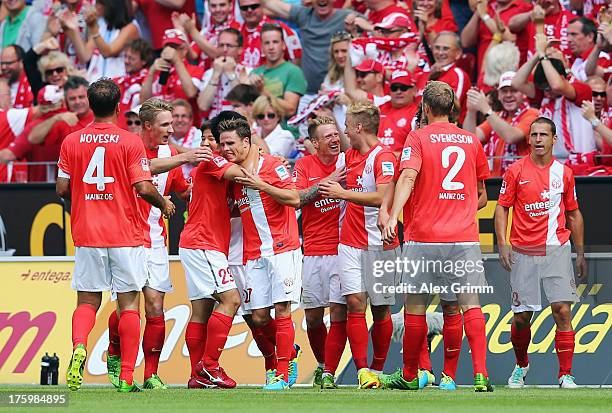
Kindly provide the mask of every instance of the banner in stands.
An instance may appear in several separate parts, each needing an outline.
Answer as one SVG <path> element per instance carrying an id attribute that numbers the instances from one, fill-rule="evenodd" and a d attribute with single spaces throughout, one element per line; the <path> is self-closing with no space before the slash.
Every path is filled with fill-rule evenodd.
<path id="1" fill-rule="evenodd" d="M 65 208 L 55 193 L 55 186 L 51 184 L 0 184 L 0 191 L 3 195 L 0 202 L 0 255 L 31 256 L 54 256 L 73 255 L 74 249 L 70 229 L 70 221 L 69 208 Z M 612 251 L 612 244 L 610 236 L 612 232 L 612 220 L 609 209 L 609 195 L 612 191 L 612 177 L 579 177 L 577 181 L 577 194 L 585 222 L 585 243 L 591 251 Z M 481 243 L 485 252 L 492 251 L 495 238 L 493 218 L 500 185 L 500 179 L 487 180 L 488 205 L 478 212 Z M 178 254 L 178 244 L 185 217 L 185 205 L 181 201 L 173 199 L 177 207 L 177 213 L 169 220 L 169 249 L 171 254 Z"/>
<path id="2" fill-rule="evenodd" d="M 57 353 L 60 360 L 60 381 L 63 382 L 71 351 L 71 317 L 76 301 L 76 295 L 70 288 L 73 262 L 64 258 L 53 260 L 5 261 L 0 263 L 3 284 L 0 314 L 0 383 L 39 383 L 41 357 L 46 353 Z M 612 341 L 609 333 L 612 326 L 612 292 L 609 275 L 612 270 L 612 259 L 589 257 L 589 283 L 578 286 L 582 301 L 572 307 L 573 321 L 576 337 L 574 372 L 579 384 L 612 384 L 609 376 Z M 494 384 L 504 384 L 513 367 L 514 358 L 509 335 L 512 314 L 509 309 L 509 286 L 508 277 L 494 257 L 486 261 L 487 278 L 495 293 L 483 298 L 488 340 L 488 370 Z M 167 295 L 165 301 L 166 339 L 161 356 L 159 374 L 169 384 L 186 384 L 189 373 L 189 359 L 183 336 L 190 314 L 182 265 L 174 259 L 170 267 L 175 291 Z M 248 328 L 241 318 L 236 317 L 221 362 L 229 374 L 241 384 L 261 384 L 264 380 L 264 363 Z M 527 383 L 556 384 L 557 361 L 554 346 L 554 328 L 550 307 L 545 307 L 543 311 L 535 315 L 533 325 L 533 340 L 529 349 L 532 367 Z M 85 378 L 85 383 L 107 383 L 105 353 L 108 344 L 107 319 L 116 306 L 105 293 L 95 327 L 89 338 Z M 303 310 L 294 308 L 293 317 L 296 328 L 296 342 L 305 350 L 300 362 L 299 383 L 310 383 L 316 366 L 316 362 L 309 347 Z M 401 366 L 401 332 L 402 328 L 401 301 L 399 296 L 395 308 L 394 338 L 386 365 L 387 373 Z M 342 358 L 338 373 L 341 384 L 356 384 L 356 375 L 347 345 Z M 470 384 L 472 372 L 467 342 L 465 339 L 459 367 L 458 384 Z M 442 362 L 442 347 L 441 336 L 435 336 L 432 342 L 432 361 L 438 380 Z M 142 381 L 143 357 L 141 350 L 137 362 L 136 379 Z M 440 311 L 436 297 L 428 311 Z M 368 313 L 368 324 L 373 323 Z"/>

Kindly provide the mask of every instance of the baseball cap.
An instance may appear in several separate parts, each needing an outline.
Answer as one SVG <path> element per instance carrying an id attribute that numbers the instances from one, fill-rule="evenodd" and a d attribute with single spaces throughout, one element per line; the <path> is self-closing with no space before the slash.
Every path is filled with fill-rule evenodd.
<path id="1" fill-rule="evenodd" d="M 372 72 L 383 73 L 384 70 L 382 65 L 380 62 L 372 60 L 373 59 L 365 59 L 359 65 L 354 68 L 356 71 L 363 72 Z"/>
<path id="2" fill-rule="evenodd" d="M 60 102 L 64 97 L 64 93 L 62 89 L 58 86 L 54 85 L 47 85 L 40 89 L 37 95 L 37 100 L 39 105 L 54 105 Z"/>
<path id="3" fill-rule="evenodd" d="M 391 78 L 389 82 L 391 84 L 400 84 L 408 86 L 415 86 L 416 83 L 410 73 L 406 71 L 402 70 L 397 70 L 392 73 Z"/>
<path id="4" fill-rule="evenodd" d="M 375 25 L 375 28 L 390 29 L 396 27 L 411 28 L 411 22 L 409 18 L 405 14 L 401 13 L 392 13 L 387 16 L 379 23 Z"/>
<path id="5" fill-rule="evenodd" d="M 512 80 L 517 72 L 512 71 L 508 71 L 503 73 L 500 77 L 499 81 L 498 90 L 502 89 L 502 88 L 511 86 L 512 84 Z"/>
<path id="6" fill-rule="evenodd" d="M 181 30 L 175 29 L 167 29 L 164 33 L 162 44 L 165 46 L 169 44 L 181 45 L 188 42 L 186 35 Z"/>

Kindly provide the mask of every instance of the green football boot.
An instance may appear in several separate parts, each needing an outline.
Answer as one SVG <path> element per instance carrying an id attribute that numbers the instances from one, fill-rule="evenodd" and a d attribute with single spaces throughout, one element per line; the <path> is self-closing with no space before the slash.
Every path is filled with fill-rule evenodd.
<path id="1" fill-rule="evenodd" d="M 379 376 L 382 386 L 382 388 L 387 389 L 412 390 L 419 390 L 419 380 L 417 376 L 413 380 L 409 381 L 403 378 L 403 373 L 402 369 L 398 368 L 394 373 L 388 375 L 386 374 L 382 374 Z"/>
<path id="2" fill-rule="evenodd" d="M 85 347 L 83 344 L 79 344 L 74 348 L 71 359 L 66 375 L 66 382 L 69 390 L 74 391 L 78 390 L 81 386 L 83 381 L 83 375 L 84 367 L 87 356 L 87 352 Z"/>
<path id="3" fill-rule="evenodd" d="M 134 379 L 132 385 L 130 385 L 124 380 L 120 380 L 119 386 L 117 390 L 120 392 L 126 393 L 133 392 L 142 392 L 143 390 Z"/>
<path id="4" fill-rule="evenodd" d="M 321 389 L 338 389 L 338 387 L 335 382 L 335 378 L 332 374 L 328 373 L 323 373 L 321 381 Z"/>
<path id="5" fill-rule="evenodd" d="M 152 374 L 152 376 L 144 381 L 143 386 L 144 389 L 159 390 L 164 390 L 168 389 L 167 385 L 165 385 L 157 374 Z"/>
<path id="6" fill-rule="evenodd" d="M 107 372 L 109 380 L 114 387 L 117 388 L 119 387 L 121 366 L 121 360 L 120 356 L 113 356 L 107 354 Z"/>
<path id="7" fill-rule="evenodd" d="M 323 380 L 322 382 L 323 368 L 321 367 L 317 367 L 314 374 L 313 387 L 318 387 L 322 386 Z"/>
<path id="8" fill-rule="evenodd" d="M 475 392 L 493 392 L 493 388 L 489 381 L 488 377 L 486 377 L 481 373 L 477 373 L 474 378 L 474 388 Z"/>

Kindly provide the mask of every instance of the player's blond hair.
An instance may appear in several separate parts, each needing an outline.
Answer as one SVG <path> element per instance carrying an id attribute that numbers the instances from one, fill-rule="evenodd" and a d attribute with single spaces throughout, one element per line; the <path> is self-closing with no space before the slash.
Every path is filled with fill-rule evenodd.
<path id="1" fill-rule="evenodd" d="M 378 132 L 380 120 L 380 112 L 379 108 L 369 101 L 355 101 L 349 105 L 347 112 L 347 116 L 351 116 L 351 118 L 354 122 L 362 124 L 364 132 L 372 134 L 377 134 Z"/>
<path id="2" fill-rule="evenodd" d="M 143 124 L 148 121 L 149 123 L 153 123 L 158 115 L 160 113 L 165 111 L 172 112 L 173 106 L 169 103 L 161 99 L 157 98 L 148 98 L 142 105 L 139 111 L 139 118 Z"/>
<path id="3" fill-rule="evenodd" d="M 319 137 L 316 132 L 319 127 L 325 125 L 332 125 L 337 126 L 335 121 L 333 118 L 326 116 L 322 116 L 314 118 L 308 121 L 308 134 L 311 139 L 318 139 Z"/>
<path id="4" fill-rule="evenodd" d="M 456 105 L 455 98 L 455 94 L 451 86 L 444 82 L 438 81 L 429 81 L 426 86 L 423 92 L 423 104 L 428 106 L 431 112 L 435 116 L 451 116 Z"/>

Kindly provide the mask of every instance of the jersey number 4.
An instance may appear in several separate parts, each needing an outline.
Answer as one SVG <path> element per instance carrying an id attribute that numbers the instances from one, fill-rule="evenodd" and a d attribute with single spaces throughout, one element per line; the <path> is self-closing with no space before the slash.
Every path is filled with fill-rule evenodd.
<path id="1" fill-rule="evenodd" d="M 105 176 L 105 147 L 97 147 L 94 152 L 83 177 L 82 181 L 87 184 L 95 184 L 98 191 L 104 191 L 106 184 L 115 182 L 114 178 Z"/>
<path id="2" fill-rule="evenodd" d="M 442 165 L 444 169 L 451 167 L 442 182 L 442 189 L 449 191 L 454 191 L 464 189 L 464 183 L 452 181 L 459 172 L 465 162 L 466 156 L 463 148 L 456 146 L 448 146 L 442 150 Z M 453 153 L 457 153 L 457 156 L 454 163 L 450 166 L 450 158 Z"/>

